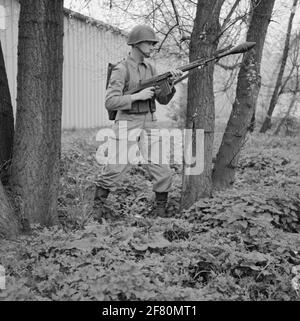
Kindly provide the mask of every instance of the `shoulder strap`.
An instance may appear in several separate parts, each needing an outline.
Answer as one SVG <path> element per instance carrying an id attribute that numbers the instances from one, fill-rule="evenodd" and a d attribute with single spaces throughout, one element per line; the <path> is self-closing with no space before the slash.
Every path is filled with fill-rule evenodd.
<path id="1" fill-rule="evenodd" d="M 123 92 L 127 91 L 128 89 L 130 78 L 130 73 L 128 65 L 126 58 L 124 62 L 126 70 L 125 83 L 124 87 Z"/>
<path id="2" fill-rule="evenodd" d="M 113 69 L 120 63 L 121 63 L 123 60 L 125 65 L 126 71 L 125 82 L 123 90 L 123 94 L 128 89 L 130 78 L 130 74 L 128 65 L 126 59 L 124 59 L 115 64 L 109 63 L 108 66 L 107 70 L 106 89 L 107 89 L 109 85 L 109 83 Z M 118 110 L 108 110 L 108 114 L 109 120 L 114 120 L 116 119 L 117 111 Z"/>
<path id="3" fill-rule="evenodd" d="M 128 88 L 129 83 L 130 79 L 130 74 L 128 65 L 126 59 L 124 59 L 114 64 L 113 63 L 109 63 L 107 69 L 106 90 L 108 87 L 109 83 L 113 69 L 120 63 L 124 61 L 125 68 L 126 68 L 125 85 L 123 91 L 126 91 Z"/>
<path id="4" fill-rule="evenodd" d="M 109 82 L 111 77 L 112 71 L 116 65 L 117 64 L 108 63 L 107 70 L 107 74 L 106 85 L 106 89 L 108 88 Z"/>

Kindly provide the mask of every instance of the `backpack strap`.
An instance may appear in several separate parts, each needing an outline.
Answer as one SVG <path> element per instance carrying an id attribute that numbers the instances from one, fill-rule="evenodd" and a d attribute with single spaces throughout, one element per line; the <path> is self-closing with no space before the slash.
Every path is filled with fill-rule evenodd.
<path id="1" fill-rule="evenodd" d="M 120 63 L 123 61 L 126 69 L 125 82 L 123 90 L 123 93 L 127 91 L 129 86 L 130 76 L 129 68 L 127 63 L 126 59 L 124 59 L 115 64 L 109 63 L 108 66 L 107 74 L 106 87 L 107 90 L 109 83 L 113 69 Z M 110 120 L 115 120 L 117 112 L 117 110 L 112 110 L 114 111 L 108 111 L 109 119 Z"/>
<path id="2" fill-rule="evenodd" d="M 106 85 L 106 89 L 108 88 L 112 72 L 115 67 L 120 63 L 124 61 L 124 63 L 126 70 L 125 83 L 123 91 L 124 92 L 128 89 L 130 78 L 130 74 L 128 65 L 126 59 L 124 59 L 114 64 L 110 63 L 108 64 L 107 73 Z"/>
<path id="3" fill-rule="evenodd" d="M 130 73 L 127 61 L 125 58 L 124 62 L 126 70 L 125 83 L 123 91 L 123 93 L 127 91 L 129 86 L 130 77 Z"/>
<path id="4" fill-rule="evenodd" d="M 115 65 L 111 63 L 109 63 L 107 67 L 107 72 L 106 87 L 107 90 L 109 83 L 111 76 L 111 75 L 113 68 L 117 65 Z"/>

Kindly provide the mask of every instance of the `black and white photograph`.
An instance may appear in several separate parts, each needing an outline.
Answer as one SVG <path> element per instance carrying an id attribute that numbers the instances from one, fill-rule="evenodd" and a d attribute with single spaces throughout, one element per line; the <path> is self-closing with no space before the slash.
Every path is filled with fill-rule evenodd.
<path id="1" fill-rule="evenodd" d="M 78 302 L 67 309 L 74 315 L 88 302 L 97 304 L 83 308 L 101 319 L 127 319 L 148 318 L 204 320 L 215 315 L 221 317 L 238 315 L 232 303 L 261 302 L 275 315 L 281 306 L 267 305 L 271 302 L 300 302 L 300 0 L 0 0 L 0 301 Z M 255 306 L 246 306 L 243 315 L 255 316 Z M 7 306 L 8 313 L 18 313 L 17 309 Z M 56 311 L 48 306 L 49 316 Z M 288 313 L 292 307 L 282 307 Z"/>

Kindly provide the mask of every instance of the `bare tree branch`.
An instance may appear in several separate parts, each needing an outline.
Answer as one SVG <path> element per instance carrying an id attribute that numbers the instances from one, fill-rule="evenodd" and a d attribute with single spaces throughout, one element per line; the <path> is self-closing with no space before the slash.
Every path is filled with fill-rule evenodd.
<path id="1" fill-rule="evenodd" d="M 261 133 L 265 133 L 271 126 L 271 118 L 276 105 L 278 100 L 278 94 L 285 68 L 289 50 L 290 46 L 289 46 L 292 27 L 293 21 L 295 15 L 298 2 L 298 0 L 294 0 L 292 6 L 288 24 L 283 52 L 279 72 L 277 78 L 276 83 L 266 116 L 262 126 L 260 130 Z"/>
<path id="2" fill-rule="evenodd" d="M 229 21 L 230 21 L 231 17 L 239 3 L 240 3 L 241 0 L 236 0 L 230 11 L 227 16 L 224 20 L 222 26 L 221 25 L 221 30 L 223 30 Z"/>
<path id="3" fill-rule="evenodd" d="M 247 11 L 246 13 L 240 16 L 239 16 L 233 20 L 230 24 L 222 29 L 221 30 L 221 31 L 217 37 L 217 39 L 216 40 L 220 38 L 225 32 L 239 21 L 244 21 L 247 16 L 249 16 L 249 14 Z"/>
<path id="4" fill-rule="evenodd" d="M 176 6 L 174 2 L 174 0 L 170 0 L 174 11 L 177 24 L 179 27 L 180 23 L 179 20 L 179 16 Z"/>

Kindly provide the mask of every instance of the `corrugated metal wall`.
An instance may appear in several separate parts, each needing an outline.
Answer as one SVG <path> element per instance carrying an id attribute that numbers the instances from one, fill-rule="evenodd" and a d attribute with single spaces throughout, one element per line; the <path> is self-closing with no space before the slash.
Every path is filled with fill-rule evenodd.
<path id="1" fill-rule="evenodd" d="M 80 15 L 73 15 L 67 10 L 64 20 L 64 58 L 63 81 L 63 105 L 62 124 L 63 128 L 85 128 L 103 126 L 110 124 L 104 106 L 104 102 L 106 75 L 106 70 L 108 62 L 116 62 L 126 56 L 128 49 L 125 36 L 121 34 L 118 30 L 99 22 L 92 20 Z M 16 104 L 16 100 L 17 52 L 18 30 L 19 3 L 15 0 L 0 0 L 0 19 L 4 19 L 5 29 L 0 31 L 0 37 L 4 55 L 13 105 L 15 110 Z M 4 12 L 5 17 L 1 17 L 1 12 Z M 4 25 L 0 22 L 0 26 Z"/>
<path id="2" fill-rule="evenodd" d="M 0 0 L 0 14 L 1 24 L 0 33 L 0 37 L 6 68 L 11 96 L 13 105 L 15 110 L 16 103 L 17 85 L 16 79 L 17 75 L 17 53 L 18 31 L 19 5 L 18 1 L 6 0 Z"/>
<path id="3" fill-rule="evenodd" d="M 68 128 L 76 127 L 81 128 L 100 126 L 109 124 L 107 113 L 104 106 L 104 102 L 106 78 L 106 71 L 108 62 L 116 62 L 123 58 L 127 53 L 128 49 L 125 37 L 108 29 L 105 25 L 100 24 L 96 26 L 90 23 L 71 16 L 65 18 L 64 53 L 64 57 L 63 118 L 63 127 Z"/>

